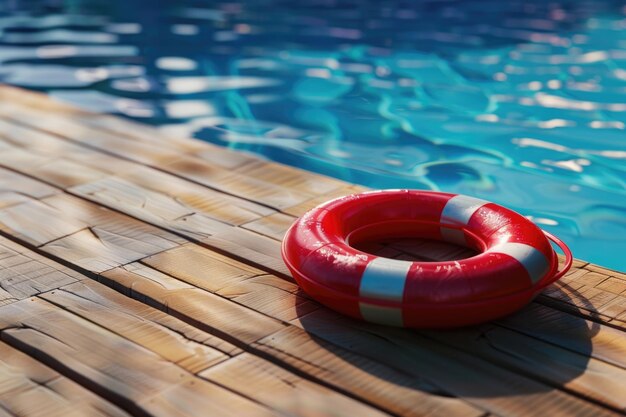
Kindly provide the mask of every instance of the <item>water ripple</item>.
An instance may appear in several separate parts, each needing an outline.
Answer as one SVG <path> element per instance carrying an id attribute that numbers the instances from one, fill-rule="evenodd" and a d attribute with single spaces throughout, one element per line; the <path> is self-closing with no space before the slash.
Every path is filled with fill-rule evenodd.
<path id="1" fill-rule="evenodd" d="M 93 110 L 114 113 L 158 125 L 167 132 L 191 135 L 229 147 L 255 152 L 276 160 L 375 187 L 416 187 L 466 193 L 505 204 L 529 216 L 539 225 L 562 236 L 580 257 L 615 268 L 626 269 L 622 254 L 626 251 L 626 142 L 623 137 L 626 124 L 626 17 L 622 2 L 607 0 L 526 0 L 466 2 L 428 1 L 407 4 L 399 0 L 364 1 L 353 0 L 284 2 L 279 0 L 205 3 L 189 0 L 165 3 L 149 10 L 141 0 L 59 2 L 37 0 L 0 4 L 0 81 L 49 92 L 54 96 Z"/>

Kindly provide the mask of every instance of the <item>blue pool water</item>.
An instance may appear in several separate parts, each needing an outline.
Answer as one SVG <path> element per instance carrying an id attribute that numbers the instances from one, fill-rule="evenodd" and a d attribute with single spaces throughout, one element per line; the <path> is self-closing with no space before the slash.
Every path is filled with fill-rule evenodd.
<path id="1" fill-rule="evenodd" d="M 501 203 L 531 217 L 538 225 L 564 238 L 579 258 L 626 271 L 626 9 L 622 2 L 556 0 L 410 1 L 259 0 L 243 2 L 195 1 L 88 0 L 4 1 L 0 1 L 0 81 L 43 91 L 89 109 L 118 114 L 160 126 L 165 131 L 188 134 L 218 144 L 263 155 L 268 158 L 377 188 L 411 187 L 463 193 Z"/>

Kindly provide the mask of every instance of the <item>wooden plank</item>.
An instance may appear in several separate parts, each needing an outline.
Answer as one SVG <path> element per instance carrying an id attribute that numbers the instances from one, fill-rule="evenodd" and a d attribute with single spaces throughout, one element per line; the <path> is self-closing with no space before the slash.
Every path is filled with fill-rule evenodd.
<path id="1" fill-rule="evenodd" d="M 161 129 L 149 125 L 124 118 L 103 114 L 93 113 L 89 112 L 72 117 L 72 120 L 79 124 L 88 126 L 95 129 L 100 130 L 123 137 L 126 137 L 132 140 L 149 143 L 157 143 L 162 146 L 180 153 L 185 153 L 205 152 L 211 150 L 222 153 L 222 162 L 228 167 L 229 163 L 223 159 L 228 159 L 227 152 L 223 152 L 223 148 L 205 143 L 188 137 L 182 137 L 170 135 L 164 135 Z M 230 163 L 243 159 L 234 155 L 229 156 L 234 160 Z M 230 154 L 237 154 L 231 151 Z"/>
<path id="2" fill-rule="evenodd" d="M 309 210 L 331 199 L 365 191 L 368 189 L 361 186 L 345 184 L 345 186 L 337 189 L 324 195 L 311 198 L 297 204 L 280 209 L 283 213 L 297 217 L 301 216 Z"/>
<path id="3" fill-rule="evenodd" d="M 3 105 L 10 103 L 19 103 L 24 106 L 28 106 L 35 109 L 39 109 L 51 111 L 62 111 L 68 114 L 76 114 L 85 113 L 87 112 L 68 104 L 60 102 L 42 94 L 21 88 L 3 84 L 0 89 L 0 98 Z"/>
<path id="4" fill-rule="evenodd" d="M 164 165 L 163 169 L 185 178 L 226 193 L 253 200 L 278 210 L 306 201 L 313 196 L 294 188 L 288 188 L 236 172 L 218 169 L 211 162 L 207 162 L 197 157 L 186 156 Z"/>
<path id="5" fill-rule="evenodd" d="M 354 400 L 325 387 L 302 378 L 270 362 L 250 354 L 246 353 L 228 360 L 201 373 L 202 377 L 208 379 L 279 411 L 295 416 L 309 416 L 314 415 L 344 417 L 362 416 L 367 417 L 380 417 L 389 415 L 376 409 Z"/>
<path id="6" fill-rule="evenodd" d="M 103 414 L 108 416 L 117 417 L 129 416 L 129 414 L 117 406 L 107 401 L 68 378 L 64 377 L 59 377 L 46 384 L 50 389 L 65 397 L 72 398 L 72 403 L 75 407 L 82 408 L 87 408 L 88 412 L 82 415 L 94 415 L 90 410 L 94 409 Z M 42 414 L 45 416 L 50 416 L 50 408 L 46 408 L 47 414 Z M 80 402 L 78 399 L 80 396 Z"/>
<path id="7" fill-rule="evenodd" d="M 108 155 L 113 155 L 166 170 L 194 181 L 222 191 L 226 193 L 240 196 L 245 198 L 256 197 L 257 201 L 278 208 L 298 203 L 307 200 L 310 195 L 246 176 L 234 173 L 229 169 L 222 168 L 204 160 L 199 157 L 183 157 L 178 150 L 158 148 L 161 143 L 157 143 L 157 149 L 150 148 L 151 144 L 136 143 L 132 140 L 120 142 L 117 136 L 104 133 L 100 131 L 92 132 L 83 125 L 77 124 L 73 126 L 71 121 L 66 119 L 57 119 L 45 114 L 39 114 L 34 117 L 37 121 L 21 117 L 19 108 L 9 111 L 0 106 L 0 114 L 10 118 L 11 116 L 20 123 L 45 132 L 51 132 L 63 138 L 90 148 L 99 150 Z M 210 153 L 215 154 L 225 153 L 225 160 L 234 159 L 229 153 L 216 147 L 211 147 Z M 88 162 L 92 164 L 97 163 L 97 158 L 90 158 Z M 204 143 L 197 141 L 192 141 L 197 144 L 202 147 Z M 98 168 L 102 168 L 102 164 L 98 162 Z M 16 124 L 9 119 L 8 123 Z"/>
<path id="8" fill-rule="evenodd" d="M 26 298 L 65 285 L 75 282 L 80 279 L 79 275 L 72 271 L 62 270 L 61 266 L 47 259 L 33 253 L 29 253 L 3 237 L 0 237 L 0 305 Z"/>
<path id="9" fill-rule="evenodd" d="M 133 140 L 102 130 L 92 128 L 88 125 L 77 123 L 70 117 L 60 117 L 51 113 L 32 108 L 27 109 L 18 104 L 4 102 L 0 107 L 0 116 L 23 125 L 33 127 L 42 131 L 66 138 L 70 135 L 72 141 L 83 144 L 93 149 L 97 149 L 106 154 L 113 155 L 145 164 L 153 164 L 157 166 L 166 163 L 179 153 L 162 142 L 156 142 L 149 143 Z"/>
<path id="10" fill-rule="evenodd" d="M 287 279 L 292 279 L 289 271 L 282 260 L 280 246 L 280 242 L 246 230 L 241 228 L 232 228 L 224 232 L 217 233 L 202 240 L 202 242 L 211 247 L 227 253 L 232 257 L 252 264 L 267 271 L 281 276 Z"/>
<path id="11" fill-rule="evenodd" d="M 154 328 L 153 323 L 132 323 L 136 310 L 145 311 L 149 309 L 140 303 L 126 300 L 120 295 L 93 282 L 86 282 L 66 287 L 41 296 L 47 300 L 129 339 L 140 345 L 181 366 L 190 365 L 197 371 L 211 367 L 203 376 L 212 373 L 214 360 L 207 361 L 191 360 L 187 357 L 191 351 L 196 350 L 193 355 L 198 355 L 197 348 L 181 346 L 181 341 L 175 335 L 164 333 L 161 328 Z M 266 398 L 274 391 L 273 398 L 277 393 L 273 389 L 267 390 L 270 387 L 282 386 L 291 387 L 302 396 L 312 393 L 323 394 L 330 400 L 334 400 L 333 408 L 342 415 L 354 415 L 349 413 L 353 411 L 368 412 L 362 415 L 381 415 L 381 413 L 338 394 L 300 378 L 264 361 L 245 355 L 249 358 L 244 363 L 260 363 L 266 375 L 257 375 L 257 380 L 265 383 L 254 388 L 253 379 L 243 374 L 229 374 L 231 378 L 244 377 L 247 382 L 245 387 L 226 384 L 219 378 L 208 378 L 228 387 L 234 391 L 240 391 L 258 401 L 257 395 L 262 394 Z M 280 409 L 289 410 L 297 415 L 299 403 L 291 401 L 286 403 L 283 401 Z M 305 387 L 303 393 L 295 389 L 296 385 L 284 383 L 290 379 Z M 127 305 L 135 307 L 130 314 L 127 309 L 120 309 Z M 230 366 L 219 371 L 222 377 L 228 377 L 224 373 Z M 263 393 L 259 392 L 260 388 L 267 389 Z M 277 404 L 260 401 L 272 406 Z M 111 306 L 111 300 L 119 301 Z M 251 388 L 255 395 L 249 395 Z M 137 329 L 136 325 L 144 328 Z M 155 316 L 151 311 L 150 316 Z M 267 374 L 269 369 L 272 374 Z M 84 297 L 90 297 L 87 301 Z"/>
<path id="12" fill-rule="evenodd" d="M 93 150 L 62 139 L 29 126 L 18 123 L 0 116 L 0 142 L 9 149 L 29 149 L 35 154 L 42 156 L 60 156 L 64 153 L 66 156 L 94 152 Z M 6 103 L 2 103 L 2 107 L 6 106 Z"/>
<path id="13" fill-rule="evenodd" d="M 148 255 L 176 246 L 182 242 L 181 238 L 145 224 L 131 218 L 63 194 L 55 194 L 49 199 L 44 198 L 41 202 L 30 200 L 0 209 L 0 230 L 35 246 L 42 246 L 42 249 L 54 255 L 71 251 L 76 248 L 73 258 L 80 266 L 97 272 L 139 259 Z M 93 260 L 100 255 L 103 257 L 103 261 Z M 45 245 L 53 240 L 53 244 Z"/>
<path id="14" fill-rule="evenodd" d="M 626 329 L 625 324 L 621 318 L 626 310 L 626 295 L 618 294 L 590 285 L 585 285 L 583 282 L 590 280 L 604 282 L 610 277 L 604 276 L 594 276 L 590 277 L 588 273 L 578 274 L 574 271 L 574 277 L 572 282 L 558 282 L 545 290 L 538 299 L 539 302 L 561 310 L 569 312 L 603 323 L 611 324 Z M 579 278 L 582 282 L 577 282 Z"/>
<path id="15" fill-rule="evenodd" d="M 590 271 L 609 276 L 618 277 L 623 280 L 626 280 L 626 273 L 621 272 L 603 267 L 598 265 L 590 264 L 585 264 L 584 268 Z"/>
<path id="16" fill-rule="evenodd" d="M 72 263 L 88 271 L 99 273 L 118 266 L 130 263 L 151 254 L 157 253 L 175 245 L 170 241 L 165 240 L 157 241 L 143 241 L 120 235 L 99 228 L 89 228 L 51 242 L 42 246 L 42 250 L 59 258 Z"/>
<path id="17" fill-rule="evenodd" d="M 186 206 L 178 201 L 173 197 L 145 189 L 133 183 L 119 178 L 109 177 L 97 182 L 70 189 L 71 192 L 104 206 L 116 209 L 149 223 L 161 226 L 180 234 L 199 240 L 216 233 L 229 229 L 228 225 L 218 220 L 209 217 L 201 213 L 196 213 L 193 208 Z"/>
<path id="18" fill-rule="evenodd" d="M 626 385 L 622 383 L 626 380 L 626 368 L 612 365 L 591 356 L 592 342 L 588 343 L 587 349 L 582 353 L 576 353 L 535 339 L 514 331 L 491 325 L 484 325 L 477 328 L 458 330 L 451 332 L 425 332 L 428 336 L 449 346 L 462 349 L 492 363 L 496 363 L 519 374 L 528 376 L 550 385 L 556 386 L 583 398 L 587 398 L 609 406 L 618 411 L 626 411 Z M 626 347 L 626 338 L 622 338 L 621 351 Z"/>
<path id="19" fill-rule="evenodd" d="M 20 156 L 27 161 L 36 157 L 57 161 L 68 161 L 80 164 L 86 170 L 114 174 L 118 174 L 137 167 L 137 164 L 124 159 L 106 154 L 83 145 L 78 144 L 48 133 L 4 119 L 0 118 L 0 143 L 5 146 L 7 151 L 26 151 L 30 157 Z M 72 186 L 83 182 L 83 174 L 79 172 L 67 172 L 57 169 L 48 169 L 56 177 L 64 179 L 58 182 L 58 186 L 68 185 L 71 180 Z M 25 164 L 18 164 L 11 158 L 1 157 L 2 164 L 9 166 L 13 169 L 19 171 L 23 169 Z M 52 177 L 51 182 L 56 180 Z"/>
<path id="20" fill-rule="evenodd" d="M 212 145 L 189 139 L 171 138 L 164 139 L 160 134 L 141 133 L 149 128 L 132 125 L 127 121 L 119 121 L 114 118 L 102 116 L 92 116 L 83 112 L 68 112 L 66 107 L 58 108 L 53 101 L 44 106 L 47 112 L 34 109 L 42 104 L 25 108 L 23 99 L 0 107 L 0 113 L 5 117 L 42 130 L 47 131 L 104 152 L 158 167 L 165 167 L 172 172 L 205 184 L 219 189 L 225 192 L 247 197 L 250 192 L 256 191 L 259 199 L 267 198 L 266 203 L 274 202 L 278 206 L 283 207 L 304 201 L 307 195 L 319 195 L 344 184 L 340 181 L 324 176 L 301 172 L 294 169 L 285 170 L 278 164 L 264 163 L 266 169 L 252 168 L 249 175 L 233 175 L 231 180 L 223 183 L 217 181 L 215 165 L 230 170 L 248 165 L 252 157 L 245 157 Z M 174 162 L 172 166 L 163 164 L 178 159 L 173 156 L 195 152 L 196 156 L 187 161 Z M 288 193 L 297 196 L 297 200 L 286 200 L 281 194 Z M 260 181 L 253 178 L 257 171 L 262 172 L 265 180 Z M 21 117 L 24 112 L 35 113 L 35 117 Z M 211 168 L 212 176 L 198 175 L 199 171 L 206 175 L 206 170 Z M 3 95 L 16 98 L 14 91 Z M 124 137 L 132 140 L 119 141 L 119 137 Z M 130 128 L 121 128 L 123 124 L 127 124 Z M 227 170 L 222 170 L 220 174 L 228 174 Z M 214 166 L 208 169 L 208 163 Z M 30 104 L 31 98 L 25 100 Z M 56 110 L 53 114 L 48 110 Z"/>
<path id="21" fill-rule="evenodd" d="M 239 225 L 274 213 L 274 210 L 262 205 L 243 199 L 229 196 L 224 193 L 215 191 L 164 172 L 157 171 L 148 167 L 139 167 L 135 170 L 124 173 L 123 178 L 148 190 L 154 191 L 176 199 L 179 203 L 191 208 L 196 212 L 204 213 L 208 216 L 233 225 Z"/>
<path id="22" fill-rule="evenodd" d="M 505 327 L 557 346 L 584 356 L 589 356 L 621 368 L 626 369 L 626 332 L 599 323 L 593 322 L 571 314 L 536 303 L 532 303 L 519 314 L 515 314 L 497 321 L 498 324 Z"/>
<path id="23" fill-rule="evenodd" d="M 584 268 L 572 268 L 568 273 L 558 281 L 559 284 L 571 286 L 576 286 L 579 288 L 584 285 L 587 286 L 594 287 L 602 282 L 608 278 L 608 275 L 592 272 Z"/>
<path id="24" fill-rule="evenodd" d="M 401 372 L 338 348 L 333 350 L 303 351 L 296 345 L 286 345 L 281 353 L 265 352 L 280 364 L 287 364 L 302 374 L 309 375 L 320 382 L 332 385 L 335 389 L 394 413 L 408 415 L 482 415 L 483 411 L 469 406 L 461 400 L 432 395 L 423 389 L 430 386 L 419 378 L 409 377 Z M 248 350 L 257 339 L 273 340 L 273 336 L 284 327 L 268 317 L 216 296 L 207 291 L 196 288 L 165 274 L 160 274 L 158 283 L 154 281 L 155 275 L 148 272 L 150 268 L 140 265 L 131 265 L 105 272 L 103 278 L 132 289 L 132 296 L 141 299 L 150 299 L 152 303 L 193 325 L 227 338 L 232 337 L 231 341 L 239 343 Z M 337 351 L 342 355 L 358 358 L 359 365 L 351 364 L 336 357 Z M 389 377 L 389 379 L 376 377 L 363 370 L 361 366 Z M 327 369 L 328 374 L 316 374 L 315 369 Z M 300 362 L 286 361 L 284 357 L 299 358 Z M 305 334 L 300 328 L 296 330 Z"/>
<path id="25" fill-rule="evenodd" d="M 111 210 L 80 198 L 75 197 L 67 194 L 58 194 L 51 197 L 42 199 L 41 202 L 57 210 L 56 214 L 81 221 L 93 228 L 105 230 L 113 234 L 125 236 L 138 241 L 155 242 L 160 246 L 168 246 L 172 247 L 187 242 L 182 238 L 140 221 L 134 218 Z"/>
<path id="26" fill-rule="evenodd" d="M 326 176 L 306 171 L 293 167 L 274 163 L 266 161 L 259 160 L 255 162 L 247 164 L 236 171 L 250 177 L 289 189 L 293 189 L 314 196 L 324 196 L 345 186 L 345 182 Z"/>
<path id="27" fill-rule="evenodd" d="M 217 294 L 253 309 L 269 316 L 277 318 L 284 321 L 291 321 L 302 315 L 307 314 L 320 308 L 320 305 L 312 301 L 302 294 L 297 285 L 289 281 L 270 275 L 255 276 L 246 280 L 217 290 Z"/>
<path id="28" fill-rule="evenodd" d="M 276 413 L 265 408 L 258 404 L 211 383 L 204 383 L 196 378 L 192 380 L 187 380 L 177 385 L 173 385 L 153 397 L 141 401 L 142 405 L 151 416 L 160 416 L 179 417 L 196 416 L 200 417 L 213 416 L 240 417 L 240 416 L 263 417 L 276 416 Z"/>
<path id="29" fill-rule="evenodd" d="M 59 190 L 35 180 L 29 178 L 7 170 L 0 167 L 0 208 L 6 207 L 28 201 L 32 199 L 40 198 L 53 195 L 59 193 Z"/>
<path id="30" fill-rule="evenodd" d="M 149 268 L 140 264 L 133 264 L 124 267 L 104 272 L 102 281 L 108 285 L 110 281 L 132 289 L 131 295 L 135 298 L 149 303 L 207 332 L 214 334 L 243 348 L 254 341 L 272 334 L 283 328 L 284 324 L 277 320 L 250 310 L 216 295 L 174 278 L 166 274 L 156 274 Z"/>
<path id="31" fill-rule="evenodd" d="M 312 303 L 299 296 L 294 304 L 293 297 L 283 301 L 286 292 L 295 293 L 298 289 L 296 285 L 288 281 L 269 275 L 264 275 L 263 271 L 192 244 L 188 244 L 174 250 L 164 252 L 142 260 L 143 263 L 172 276 L 195 287 L 219 294 L 230 299 L 247 299 L 250 303 L 254 300 L 264 304 L 269 310 L 260 309 L 263 313 L 282 319 L 290 319 L 294 317 L 296 307 L 304 308 L 304 303 L 313 308 Z"/>
<path id="32" fill-rule="evenodd" d="M 0 417 L 13 417 L 17 416 L 15 414 L 11 413 L 7 410 L 4 410 L 6 409 L 0 407 Z"/>
<path id="33" fill-rule="evenodd" d="M 284 292 L 297 292 L 298 288 L 294 283 L 269 275 L 249 276 L 241 274 L 242 280 L 230 279 L 213 281 L 197 278 L 192 275 L 186 278 L 189 282 L 182 280 L 174 279 L 170 276 L 141 264 L 131 264 L 124 267 L 125 271 L 114 270 L 103 273 L 108 285 L 129 296 L 135 297 L 147 303 L 154 303 L 150 296 L 154 295 L 149 288 L 143 295 L 137 288 L 144 288 L 141 282 L 136 275 L 158 283 L 168 290 L 174 290 L 193 289 L 197 286 L 203 288 L 212 288 L 219 296 L 237 301 L 238 297 L 244 299 L 246 303 L 253 303 L 258 311 L 281 320 L 290 320 L 297 316 L 297 311 L 306 308 L 308 312 L 318 307 L 317 305 L 301 297 L 296 297 L 296 304 L 291 298 L 286 296 Z M 130 289 L 137 285 L 135 292 Z M 132 270 L 132 274 L 125 273 Z M 150 297 L 146 297 L 148 293 Z"/>
<path id="34" fill-rule="evenodd" d="M 212 155 L 211 161 L 222 160 L 219 165 L 229 169 L 233 168 L 233 161 L 239 161 L 243 159 L 232 152 L 194 140 L 186 139 L 158 141 L 153 140 L 161 135 L 155 135 L 148 143 L 144 141 L 137 141 L 137 125 L 131 124 L 134 129 L 125 130 L 115 126 L 121 124 L 112 122 L 106 124 L 102 124 L 102 117 L 89 117 L 84 114 L 74 117 L 55 118 L 46 113 L 39 113 L 34 121 L 29 118 L 21 117 L 19 109 L 5 107 L 4 112 L 0 106 L 0 113 L 9 118 L 44 131 L 50 132 L 67 139 L 101 151 L 108 154 L 158 167 L 167 166 L 168 159 L 180 159 L 180 152 L 198 152 L 199 156 L 207 160 L 207 155 Z M 252 180 L 253 189 L 269 188 L 265 183 Z M 277 198 L 287 190 L 277 189 L 272 192 Z M 119 135 L 130 136 L 135 140 L 119 140 Z M 222 190 L 227 192 L 232 185 L 227 183 Z M 112 128 L 116 131 L 115 136 L 106 132 Z M 87 127 L 96 121 L 97 129 Z M 147 135 L 139 135 L 145 140 Z M 238 194 L 247 198 L 247 194 Z M 176 173 L 180 175 L 180 171 L 173 170 Z M 248 192 L 252 189 L 247 187 Z"/>
<path id="35" fill-rule="evenodd" d="M 81 125 L 86 125 L 96 129 L 131 138 L 136 141 L 140 141 L 149 143 L 158 142 L 175 149 L 184 149 L 188 151 L 198 150 L 199 142 L 188 138 L 165 137 L 158 129 L 118 117 L 90 112 L 56 100 L 52 97 L 43 96 L 39 93 L 3 84 L 0 94 L 3 106 L 10 105 L 26 108 L 26 112 L 35 110 L 48 114 L 56 114 Z M 202 151 L 207 146 L 201 146 Z"/>
<path id="36" fill-rule="evenodd" d="M 144 257 L 176 246 L 183 242 L 181 238 L 148 225 L 131 218 L 66 195 L 62 194 L 38 201 L 31 201 L 0 209 L 0 230 L 32 245 L 39 246 L 46 252 L 64 259 L 71 260 L 77 265 L 91 271 L 98 272 L 140 259 Z"/>
<path id="37" fill-rule="evenodd" d="M 89 281 L 74 284 L 40 295 L 45 300 L 90 321 L 151 351 L 168 361 L 176 364 L 192 373 L 196 373 L 228 358 L 229 356 L 205 343 L 199 343 L 186 337 L 180 331 L 175 331 L 153 320 L 153 316 L 163 320 L 164 313 L 127 298 L 97 282 Z M 191 326 L 178 322 L 176 326 L 185 331 Z M 226 346 L 229 350 L 236 349 L 227 343 L 220 340 L 219 344 Z M 206 340 L 211 341 L 216 338 L 207 335 Z"/>
<path id="38" fill-rule="evenodd" d="M 39 246 L 56 239 L 73 234 L 88 227 L 85 223 L 69 217 L 55 209 L 37 200 L 31 200 L 23 203 L 6 207 L 0 210 L 0 230 L 34 246 Z"/>
<path id="39" fill-rule="evenodd" d="M 196 164 L 192 163 L 178 162 L 174 163 L 175 168 L 169 171 L 186 177 L 193 180 L 198 180 L 200 174 L 202 179 L 201 183 L 214 187 L 218 187 L 223 191 L 230 194 L 236 194 L 246 198 L 250 197 L 250 191 L 260 195 L 268 195 L 275 201 L 285 201 L 285 196 L 295 192 L 288 189 L 274 186 L 270 184 L 240 175 L 234 174 L 229 170 L 215 166 L 207 167 L 205 163 L 202 159 L 196 158 Z M 99 173 L 106 169 L 101 163 L 88 152 L 82 151 L 80 153 L 90 157 L 87 161 L 81 157 L 80 162 L 87 162 L 92 165 L 96 165 L 97 170 L 87 168 L 83 177 L 89 174 L 95 177 L 100 175 Z M 71 185 L 71 180 L 76 184 L 85 182 L 85 178 L 75 178 L 67 179 L 56 169 L 50 180 L 60 179 L 57 184 Z M 211 154 L 223 154 L 226 161 L 235 159 L 231 152 L 212 146 Z M 92 147 L 93 143 L 89 142 L 85 142 L 70 136 L 69 138 L 63 135 L 63 128 L 59 128 L 51 130 L 69 140 L 73 140 L 86 146 Z M 54 142 L 59 140 L 49 135 L 43 134 L 39 131 L 33 131 L 38 134 L 38 138 L 42 140 L 46 139 L 50 142 Z M 179 149 L 171 151 L 171 159 L 180 160 Z M 229 180 L 223 184 L 214 181 L 216 176 L 222 178 L 228 176 Z M 16 163 L 13 164 L 9 163 L 15 169 L 24 168 L 24 164 Z M 293 204 L 298 201 L 309 198 L 305 196 L 297 200 L 288 200 L 286 204 Z M 78 176 L 81 171 L 70 170 L 67 175 L 71 175 Z M 129 156 L 126 152 L 122 153 L 112 152 L 118 156 L 124 158 Z M 151 164 L 158 167 L 167 169 L 168 164 Z M 245 184 L 243 189 L 236 188 L 236 185 L 243 182 Z M 100 146 L 95 148 L 109 152 L 108 148 Z M 127 167 L 122 167 L 125 168 L 117 172 L 123 172 L 128 171 Z M 141 175 L 140 178 L 145 179 L 151 176 Z M 5 121 L 6 124 L 16 125 L 17 124 Z M 36 124 L 36 128 L 47 128 Z M 63 157 L 64 155 L 57 153 L 57 157 Z M 62 162 L 47 162 L 51 164 L 55 163 L 59 164 Z M 37 165 L 34 161 L 30 163 L 34 166 Z M 68 165 L 72 163 L 67 161 L 64 164 Z M 21 122 L 27 123 L 29 122 L 21 119 Z M 25 127 L 17 125 L 21 130 Z M 192 172 L 188 172 L 189 168 L 193 168 Z M 47 168 L 52 169 L 57 168 L 52 166 Z M 29 144 L 19 143 L 23 146 Z M 48 148 L 51 148 L 50 143 L 48 143 Z M 119 165 L 119 160 L 114 165 Z M 211 176 L 207 175 L 210 170 Z M 140 162 L 147 162 L 140 159 Z M 36 150 L 31 146 L 31 150 Z M 206 182 L 211 178 L 211 182 Z M 107 157 L 109 160 L 114 158 Z M 36 172 L 30 172 L 36 175 Z M 169 187 L 171 189 L 177 187 Z M 238 194 L 237 190 L 241 191 Z M 60 121 L 62 123 L 67 121 Z"/>
<path id="40" fill-rule="evenodd" d="M 203 148 L 193 152 L 192 155 L 207 164 L 205 165 L 219 166 L 230 170 L 234 170 L 241 167 L 246 164 L 258 160 L 258 156 L 246 153 L 245 151 L 237 151 L 233 150 L 209 143 L 203 142 L 205 145 Z M 168 135 L 166 140 L 170 140 L 170 135 Z M 191 140 L 188 137 L 187 140 Z"/>
<path id="41" fill-rule="evenodd" d="M 113 174 L 118 174 L 127 170 L 136 168 L 137 164 L 121 158 L 109 155 L 89 147 L 88 144 L 78 144 L 51 134 L 0 117 L 0 143 L 7 146 L 7 150 L 27 150 L 30 155 L 50 158 L 54 160 L 68 160 L 74 162 L 98 171 Z M 68 175 L 81 174 L 71 172 L 67 173 L 56 170 L 55 175 L 64 174 Z M 11 163 L 10 158 L 3 158 L 2 162 Z M 15 163 L 12 168 L 20 170 Z"/>
<path id="42" fill-rule="evenodd" d="M 174 274 L 178 278 L 196 287 L 215 292 L 224 287 L 263 274 L 263 271 L 236 261 L 228 257 L 207 250 L 193 244 L 186 244 L 175 249 L 143 259 L 142 262 L 170 275 Z"/>
<path id="43" fill-rule="evenodd" d="M 195 376 L 176 365 L 161 358 L 156 354 L 83 319 L 39 299 L 29 299 L 3 307 L 0 311 L 0 325 L 2 340 L 47 364 L 59 372 L 70 377 L 136 415 L 170 416 L 175 415 L 270 415 L 269 411 L 253 402 Z"/>
<path id="44" fill-rule="evenodd" d="M 235 206 L 222 206 L 224 215 L 220 215 L 213 209 L 208 211 L 214 218 L 196 210 L 202 210 L 201 204 L 194 207 L 184 205 L 178 197 L 146 189 L 121 178 L 110 177 L 96 182 L 71 188 L 69 191 L 89 200 L 126 213 L 134 217 L 183 235 L 220 250 L 240 259 L 245 259 L 265 269 L 289 277 L 289 273 L 282 260 L 280 253 L 280 243 L 272 239 L 239 228 L 229 227 L 227 222 L 237 222 L 273 213 L 273 211 L 264 212 L 262 206 L 254 206 L 255 212 L 251 212 L 247 202 L 237 200 L 234 204 L 241 204 L 239 209 Z M 212 196 L 211 201 L 224 200 L 220 205 L 232 201 L 227 197 Z M 184 190 L 184 186 L 176 187 L 172 186 L 172 190 Z M 210 192 L 205 189 L 205 195 Z"/>
<path id="45" fill-rule="evenodd" d="M 195 157 L 185 156 L 165 166 L 164 169 L 183 177 L 230 194 L 252 199 L 277 209 L 282 209 L 303 203 L 314 197 L 322 195 L 326 196 L 345 185 L 343 182 L 324 176 L 318 175 L 273 163 L 257 161 L 242 165 L 236 172 L 221 170 L 208 162 Z"/>
<path id="46" fill-rule="evenodd" d="M 123 417 L 129 415 L 116 406 L 99 397 L 72 381 L 21 352 L 0 341 L 0 407 L 13 415 L 35 416 L 110 416 Z"/>
<path id="47" fill-rule="evenodd" d="M 84 183 L 94 181 L 107 175 L 107 173 L 95 168 L 89 167 L 81 163 L 53 155 L 42 155 L 37 151 L 30 149 L 11 148 L 0 153 L 0 165 L 19 172 L 25 173 L 31 176 L 44 179 L 46 183 L 62 188 L 65 188 Z"/>
<path id="48" fill-rule="evenodd" d="M 620 279 L 616 277 L 609 276 L 607 279 L 601 282 L 594 287 L 617 295 L 626 294 L 626 280 Z"/>
<path id="49" fill-rule="evenodd" d="M 471 341 L 460 341 L 456 349 L 436 342 L 410 331 L 372 325 L 343 318 L 327 310 L 319 310 L 293 321 L 310 334 L 337 345 L 347 347 L 352 351 L 405 371 L 410 374 L 421 375 L 456 396 L 467 399 L 497 415 L 519 416 L 552 415 L 612 415 L 611 411 L 587 402 L 560 390 L 558 385 L 552 386 L 496 365 L 491 361 L 483 360 L 464 350 L 464 344 Z M 278 335 L 270 339 L 258 341 L 259 349 L 266 349 L 273 353 L 285 347 L 277 345 Z M 285 343 L 303 346 L 307 341 L 284 330 Z"/>
<path id="50" fill-rule="evenodd" d="M 274 213 L 276 214 L 269 215 L 245 224 L 241 227 L 271 238 L 275 240 L 282 241 L 284 235 L 296 219 L 295 217 L 280 213 Z"/>

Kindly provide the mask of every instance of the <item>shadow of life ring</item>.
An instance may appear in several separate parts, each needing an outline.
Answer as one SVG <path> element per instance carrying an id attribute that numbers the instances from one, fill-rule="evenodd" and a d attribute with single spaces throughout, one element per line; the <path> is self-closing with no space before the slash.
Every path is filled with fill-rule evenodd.
<path id="1" fill-rule="evenodd" d="M 313 209 L 296 221 L 286 233 L 282 246 L 282 255 L 285 263 L 302 289 L 319 302 L 343 314 L 371 322 L 394 326 L 420 328 L 446 328 L 476 324 L 507 315 L 526 305 L 547 286 L 562 277 L 572 265 L 572 254 L 563 242 L 539 228 L 520 214 L 490 202 L 462 195 L 418 190 L 380 190 L 351 195 L 332 200 Z M 415 237 L 447 241 L 480 251 L 476 256 L 455 261 L 435 262 L 413 262 L 380 257 L 355 249 L 353 245 L 366 240 Z M 559 271 L 558 257 L 549 240 L 560 246 L 566 256 L 565 266 Z"/>

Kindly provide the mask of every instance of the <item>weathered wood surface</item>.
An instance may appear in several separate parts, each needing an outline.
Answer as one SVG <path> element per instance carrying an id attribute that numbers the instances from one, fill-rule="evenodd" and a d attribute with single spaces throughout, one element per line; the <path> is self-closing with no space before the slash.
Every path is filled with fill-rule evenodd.
<path id="1" fill-rule="evenodd" d="M 0 86 L 0 415 L 181 415 L 486 416 L 588 416 L 626 413 L 626 275 L 577 260 L 571 272 L 521 312 L 493 323 L 452 331 L 412 331 L 372 325 L 342 317 L 314 302 L 298 289 L 280 259 L 280 239 L 297 216 L 327 199 L 359 191 L 361 187 L 250 157 L 191 139 L 164 137 L 158 130 L 118 118 L 84 112 L 34 93 Z M 413 240 L 370 245 L 365 250 L 400 259 L 442 260 L 472 255 L 467 250 L 449 245 Z"/>

